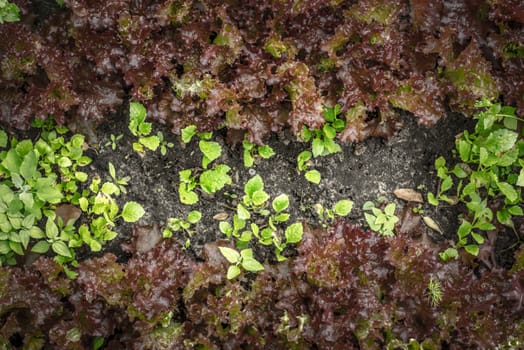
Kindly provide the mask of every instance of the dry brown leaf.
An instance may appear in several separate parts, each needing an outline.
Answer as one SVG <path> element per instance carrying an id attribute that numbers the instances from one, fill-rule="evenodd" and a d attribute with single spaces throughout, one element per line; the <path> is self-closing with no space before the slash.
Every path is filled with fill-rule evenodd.
<path id="1" fill-rule="evenodd" d="M 55 212 L 58 219 L 59 216 L 62 220 L 62 224 L 67 225 L 69 222 L 74 223 L 80 217 L 82 212 L 80 209 L 73 205 L 69 204 L 60 204 L 60 205 L 56 207 Z"/>
<path id="2" fill-rule="evenodd" d="M 229 215 L 228 213 L 222 212 L 223 213 L 219 213 L 213 216 L 214 221 L 215 220 L 222 221 L 227 219 Z"/>
<path id="3" fill-rule="evenodd" d="M 443 233 L 439 225 L 431 218 L 427 216 L 423 216 L 423 220 L 426 225 L 427 226 L 433 230 L 443 235 Z"/>
<path id="4" fill-rule="evenodd" d="M 394 191 L 394 195 L 398 198 L 409 202 L 414 202 L 423 203 L 423 199 L 422 195 L 418 192 L 412 189 L 400 188 L 402 189 L 397 189 Z"/>

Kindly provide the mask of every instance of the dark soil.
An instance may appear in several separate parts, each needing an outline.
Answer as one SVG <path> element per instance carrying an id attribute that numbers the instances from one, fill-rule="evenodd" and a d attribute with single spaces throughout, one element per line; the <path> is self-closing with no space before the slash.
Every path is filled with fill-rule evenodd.
<path id="1" fill-rule="evenodd" d="M 395 198 L 393 191 L 399 188 L 415 189 L 424 195 L 428 191 L 436 191 L 438 183 L 433 164 L 436 157 L 443 155 L 450 159 L 456 135 L 472 126 L 472 122 L 459 115 L 451 114 L 433 127 L 420 127 L 409 114 L 401 116 L 404 126 L 400 132 L 388 140 L 374 138 L 355 145 L 344 145 L 342 153 L 313 159 L 313 166 L 322 173 L 322 181 L 318 186 L 309 182 L 296 169 L 296 156 L 310 145 L 306 143 L 298 142 L 287 131 L 274 135 L 268 142 L 276 152 L 276 156 L 268 160 L 258 159 L 253 167 L 249 169 L 243 167 L 241 147 L 231 148 L 225 142 L 225 134 L 221 132 L 215 133 L 214 139 L 223 145 L 223 156 L 214 162 L 228 164 L 232 169 L 233 184 L 213 196 L 199 193 L 200 201 L 195 206 L 182 205 L 178 198 L 179 171 L 185 169 L 199 169 L 202 156 L 195 139 L 188 145 L 183 144 L 178 137 L 165 127 L 155 124 L 153 133 L 159 130 L 163 132 L 167 140 L 176 144 L 165 156 L 149 151 L 142 157 L 131 149 L 135 138 L 128 130 L 125 118 L 115 118 L 97 129 L 97 140 L 93 147 L 94 162 L 90 165 L 92 170 L 103 178 L 108 176 L 108 162 L 112 162 L 117 170 L 117 176 L 131 176 L 127 195 L 121 197 L 122 201 L 135 200 L 144 206 L 146 213 L 137 225 L 144 226 L 159 225 L 162 229 L 170 217 L 185 218 L 190 209 L 202 211 L 202 220 L 195 226 L 191 237 L 179 230 L 173 237 L 183 246 L 189 237 L 191 244 L 187 251 L 197 259 L 202 258 L 203 244 L 226 238 L 218 229 L 218 221 L 212 218 L 219 213 L 233 215 L 237 198 L 241 198 L 245 182 L 257 173 L 264 179 L 266 190 L 273 198 L 282 193 L 289 194 L 291 221 L 304 221 L 313 226 L 325 224 L 317 215 L 313 207 L 316 202 L 329 209 L 338 200 L 347 198 L 354 201 L 354 208 L 347 219 L 366 225 L 361 207 L 366 200 L 375 201 L 380 198 L 397 203 L 397 215 L 401 215 L 406 202 Z M 453 240 L 457 233 L 459 207 L 442 205 L 436 208 L 425 203 L 419 207 L 441 227 L 443 235 L 423 225 L 418 228 L 435 241 Z M 120 259 L 127 259 L 120 245 L 132 236 L 132 225 L 121 225 L 118 238 L 108 243 L 104 250 L 116 253 Z M 272 250 L 256 245 L 255 249 L 260 259 L 274 261 Z M 513 260 L 512 252 L 496 257 L 501 265 L 510 267 Z M 107 144 L 111 135 L 125 134 L 114 151 Z M 509 236 L 499 240 L 497 250 L 502 251 L 514 243 Z"/>

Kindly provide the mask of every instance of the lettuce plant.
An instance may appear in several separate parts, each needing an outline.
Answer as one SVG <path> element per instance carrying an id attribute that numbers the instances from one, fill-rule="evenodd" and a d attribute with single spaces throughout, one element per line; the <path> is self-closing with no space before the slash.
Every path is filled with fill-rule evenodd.
<path id="1" fill-rule="evenodd" d="M 460 203 L 466 207 L 467 211 L 464 216 L 460 218 L 460 225 L 457 231 L 458 238 L 457 247 L 462 247 L 469 253 L 476 256 L 479 252 L 479 246 L 485 243 L 485 236 L 483 232 L 497 230 L 497 223 L 515 229 L 513 216 L 523 216 L 521 189 L 524 184 L 524 166 L 523 150 L 524 142 L 520 134 L 519 119 L 515 114 L 514 107 L 504 106 L 484 99 L 475 105 L 482 110 L 473 117 L 477 120 L 474 132 L 464 131 L 456 143 L 456 152 L 458 156 L 458 163 L 449 169 L 444 158 L 440 157 L 435 160 L 435 167 L 440 180 L 440 185 L 436 194 L 428 192 L 428 202 L 436 206 L 442 201 L 452 204 Z"/>

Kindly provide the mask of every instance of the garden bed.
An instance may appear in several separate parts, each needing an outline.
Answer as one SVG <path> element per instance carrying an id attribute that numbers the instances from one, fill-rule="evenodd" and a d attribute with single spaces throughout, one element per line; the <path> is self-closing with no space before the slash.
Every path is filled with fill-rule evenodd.
<path id="1" fill-rule="evenodd" d="M 524 141 L 522 137 L 524 53 L 522 7 L 519 2 L 379 1 L 260 1 L 248 2 L 180 1 L 18 1 L 18 9 L 0 7 L 0 33 L 9 40 L 1 41 L 0 142 L 0 344 L 6 348 L 129 349 L 519 349 L 524 342 L 524 255 L 521 243 L 523 232 Z"/>

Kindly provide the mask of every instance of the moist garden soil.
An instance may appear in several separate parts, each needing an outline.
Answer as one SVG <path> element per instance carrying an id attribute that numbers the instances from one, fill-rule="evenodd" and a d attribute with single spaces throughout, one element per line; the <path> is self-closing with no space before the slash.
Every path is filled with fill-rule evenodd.
<path id="1" fill-rule="evenodd" d="M 39 130 L 28 130 L 34 118 L 51 119 L 87 136 L 86 154 L 94 160 L 84 172 L 110 181 L 109 164 L 114 164 L 118 177 L 129 176 L 128 193 L 118 198 L 120 207 L 133 200 L 145 208 L 145 215 L 136 223 L 115 222 L 118 235 L 95 254 L 85 247 L 77 249 L 76 279 L 71 279 L 50 253 L 43 256 L 30 253 L 20 259 L 18 266 L 0 266 L 0 348 L 54 349 L 520 349 L 524 342 L 524 254 L 517 236 L 524 231 L 522 217 L 514 218 L 515 232 L 497 223 L 476 258 L 459 248 L 459 257 L 443 263 L 438 254 L 455 242 L 461 214 L 468 214 L 463 205 L 428 205 L 425 195 L 440 186 L 433 162 L 442 154 L 451 165 L 458 159 L 454 153 L 456 135 L 473 128 L 476 101 L 486 99 L 515 107 L 517 117 L 523 115 L 524 48 L 523 37 L 524 9 L 520 1 L 376 0 L 346 1 L 180 1 L 90 0 L 40 1 L 12 0 L 20 9 L 20 21 L 0 24 L 0 83 L 0 122 L 15 136 L 37 138 Z M 271 199 L 282 193 L 289 195 L 289 223 L 303 223 L 303 238 L 281 252 L 288 260 L 278 262 L 273 247 L 251 242 L 255 258 L 265 266 L 256 273 L 243 271 L 234 280 L 225 277 L 230 264 L 218 248 L 236 246 L 220 232 L 218 218 L 231 221 L 248 180 L 259 174 Z M 229 165 L 232 183 L 211 196 L 199 191 L 199 203 L 189 206 L 179 202 L 179 171 L 190 168 L 196 175 L 202 171 L 202 156 L 196 139 L 185 145 L 178 134 L 190 124 L 214 133 L 213 140 L 222 145 L 222 156 L 212 163 Z M 297 155 L 312 145 L 298 140 L 303 126 L 315 131 L 327 123 L 323 110 L 338 104 L 344 124 L 336 139 L 342 146 L 342 152 L 312 159 L 307 166 L 320 172 L 322 179 L 318 185 L 308 182 L 297 168 Z M 137 139 L 128 129 L 129 102 L 143 103 L 155 135 L 159 130 L 172 145 L 163 156 L 158 150 L 137 154 L 132 145 Z M 391 238 L 368 230 L 362 207 L 369 200 L 382 208 L 394 202 L 399 221 Z M 276 153 L 271 159 L 256 159 L 253 168 L 243 167 L 242 142 L 245 137 L 255 144 L 268 143 Z M 185 218 L 190 210 L 200 210 L 203 219 L 188 230 L 174 232 L 172 239 L 161 237 L 169 218 Z M 347 218 L 319 217 L 318 206 L 328 209 L 344 198 L 355 203 Z M 422 195 L 422 204 L 394 196 L 397 189 L 413 189 Z M 122 135 L 113 150 L 110 137 Z M 497 197 L 486 205 L 496 210 Z"/>
<path id="2" fill-rule="evenodd" d="M 411 115 L 402 114 L 403 129 L 390 139 L 372 138 L 354 145 L 342 145 L 343 152 L 328 156 L 313 158 L 312 166 L 320 171 L 322 179 L 319 185 L 307 181 L 302 173 L 297 168 L 297 155 L 310 147 L 309 143 L 296 141 L 295 137 L 284 131 L 273 136 L 267 143 L 274 149 L 276 155 L 268 160 L 258 157 L 254 167 L 244 168 L 241 145 L 231 146 L 226 143 L 226 134 L 220 131 L 216 132 L 213 139 L 221 144 L 224 150 L 221 158 L 214 162 L 230 165 L 233 183 L 214 195 L 199 192 L 200 202 L 190 206 L 181 203 L 178 196 L 179 170 L 201 168 L 201 153 L 196 139 L 186 145 L 167 128 L 157 124 L 152 132 L 162 131 L 166 140 L 175 144 L 164 157 L 158 152 L 148 151 L 143 155 L 133 151 L 132 144 L 137 139 L 129 132 L 126 116 L 118 116 L 98 128 L 90 154 L 94 161 L 89 167 L 92 173 L 108 178 L 108 162 L 114 163 L 118 176 L 130 176 L 128 194 L 122 197 L 122 201 L 135 201 L 143 205 L 146 213 L 137 226 L 156 226 L 163 228 L 169 218 L 185 218 L 190 210 L 199 210 L 203 219 L 192 228 L 193 236 L 179 230 L 174 237 L 182 247 L 189 238 L 192 244 L 186 250 L 196 258 L 201 259 L 204 244 L 227 238 L 219 230 L 217 217 L 232 217 L 238 202 L 244 194 L 244 184 L 257 173 L 265 182 L 265 189 L 272 198 L 282 193 L 289 195 L 291 221 L 301 221 L 313 226 L 326 226 L 327 222 L 316 213 L 315 204 L 319 203 L 325 208 L 330 208 L 340 199 L 351 199 L 355 207 L 346 219 L 366 226 L 362 209 L 363 202 L 380 200 L 397 203 L 397 212 L 400 216 L 408 202 L 396 198 L 393 193 L 396 189 L 412 189 L 424 195 L 429 191 L 435 192 L 439 184 L 435 173 L 434 160 L 441 154 L 451 159 L 456 135 L 472 125 L 471 121 L 458 114 L 451 114 L 433 127 L 418 126 Z M 436 207 L 426 204 L 411 203 L 410 208 L 417 205 L 440 226 L 441 233 L 419 224 L 416 229 L 418 235 L 425 234 L 437 242 L 455 239 L 460 210 L 457 206 L 443 205 Z M 119 245 L 132 237 L 132 225 L 128 224 L 120 228 L 118 238 L 108 243 L 103 251 L 116 253 L 122 260 L 126 255 L 120 249 Z M 500 244 L 496 260 L 510 267 L 513 260 L 513 251 L 504 248 L 514 243 L 511 235 Z M 109 144 L 110 135 L 124 135 L 114 151 Z M 275 261 L 271 250 L 257 249 L 263 260 Z"/>

